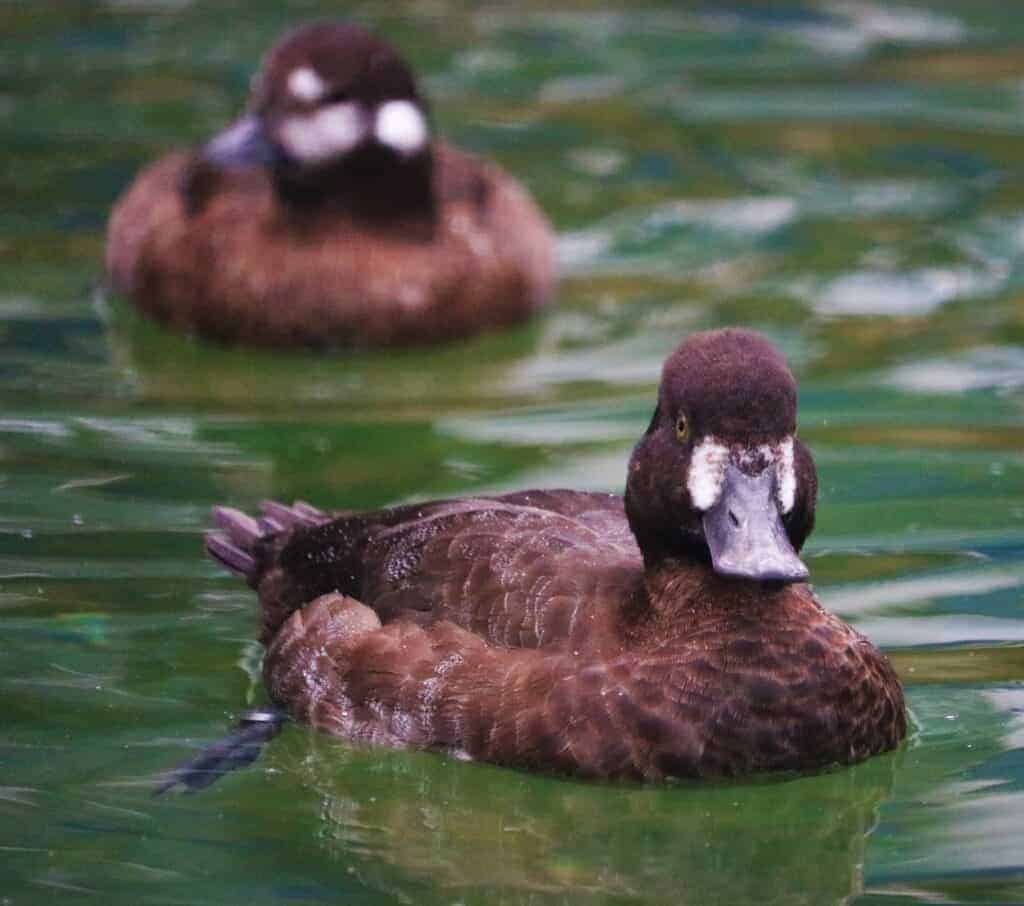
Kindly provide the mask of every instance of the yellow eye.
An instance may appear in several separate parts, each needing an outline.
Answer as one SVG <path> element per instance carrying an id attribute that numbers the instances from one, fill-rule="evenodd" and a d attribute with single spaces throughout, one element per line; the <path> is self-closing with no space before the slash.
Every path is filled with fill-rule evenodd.
<path id="1" fill-rule="evenodd" d="M 689 438 L 689 424 L 685 415 L 681 414 L 677 417 L 676 426 L 676 431 L 677 439 L 681 442 L 686 442 Z"/>

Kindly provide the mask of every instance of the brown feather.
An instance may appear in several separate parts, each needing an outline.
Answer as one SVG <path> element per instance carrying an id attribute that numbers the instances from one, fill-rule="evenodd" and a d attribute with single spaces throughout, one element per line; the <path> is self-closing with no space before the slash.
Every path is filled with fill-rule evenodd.
<path id="1" fill-rule="evenodd" d="M 322 629 L 312 628 L 308 607 L 293 614 L 272 643 L 265 667 L 270 693 L 300 719 L 353 738 L 458 750 L 478 759 L 597 777 L 721 776 L 853 762 L 895 746 L 906 732 L 901 690 L 889 663 L 868 641 L 819 606 L 805 584 L 771 590 L 718 578 L 705 565 L 673 562 L 645 576 L 640 552 L 631 541 L 619 498 L 566 491 L 430 505 L 419 519 L 412 508 L 383 513 L 381 523 L 349 516 L 319 528 L 316 546 L 332 535 L 357 552 L 340 569 L 362 566 L 346 588 L 386 617 L 385 627 L 335 649 L 330 696 L 312 701 L 280 677 L 321 675 L 308 660 L 330 642 Z M 321 563 L 300 578 L 309 531 L 299 529 L 282 549 L 270 583 L 260 585 L 261 599 L 280 617 L 281 584 L 296 583 L 290 598 L 298 606 L 308 589 L 338 581 L 338 563 Z M 617 512 L 618 524 L 608 536 L 597 536 L 585 523 Z M 554 503 L 563 496 L 572 515 L 520 504 L 525 499 Z M 348 716 L 349 701 L 378 703 L 371 711 Z M 342 606 L 372 612 L 349 597 Z M 556 552 L 531 564 L 531 552 Z M 330 609 L 321 606 L 319 619 L 329 621 Z M 331 703 L 345 689 L 344 704 Z M 411 606 L 421 619 L 408 619 Z"/>
<path id="2" fill-rule="evenodd" d="M 523 188 L 499 168 L 439 142 L 435 148 L 435 191 L 440 203 L 436 230 L 425 236 L 415 223 L 385 223 L 369 226 L 332 207 L 298 223 L 275 197 L 269 173 L 257 168 L 224 172 L 217 192 L 194 218 L 188 215 L 180 189 L 191 156 L 180 153 L 168 155 L 142 172 L 112 212 L 108 229 L 107 268 L 113 287 L 158 321 L 220 341 L 276 345 L 340 346 L 419 343 L 449 339 L 508 325 L 524 318 L 549 300 L 553 282 L 552 235 L 545 219 Z"/>

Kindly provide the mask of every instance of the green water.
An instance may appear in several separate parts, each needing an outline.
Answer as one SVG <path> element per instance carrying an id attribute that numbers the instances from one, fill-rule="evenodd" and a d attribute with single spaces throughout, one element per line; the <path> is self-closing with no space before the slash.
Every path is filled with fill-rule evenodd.
<path id="1" fill-rule="evenodd" d="M 257 57 L 286 24 L 346 10 L 345 4 L 67 0 L 0 5 L 0 903 L 236 904 L 915 903 L 1024 903 L 1024 119 L 1024 19 L 1003 1 L 633 6 L 426 3 L 353 5 L 347 10 L 391 35 L 424 74 L 440 128 L 459 143 L 497 158 L 528 184 L 559 228 L 564 275 L 558 311 L 518 331 L 440 350 L 324 358 L 222 351 L 163 334 L 98 292 L 106 210 L 140 165 L 171 147 L 206 137 L 238 111 Z M 783 347 L 801 377 L 801 436 L 815 451 L 823 487 L 809 561 L 822 600 L 891 652 L 905 682 L 916 730 L 904 750 L 849 770 L 784 781 L 666 788 L 604 787 L 530 776 L 425 754 L 361 751 L 290 726 L 254 767 L 197 796 L 150 798 L 151 777 L 220 734 L 238 711 L 261 697 L 252 594 L 202 558 L 200 536 L 215 501 L 249 508 L 267 496 L 362 508 L 413 498 L 544 485 L 620 489 L 630 446 L 648 421 L 660 359 L 689 330 L 735 323 L 757 326 Z"/>

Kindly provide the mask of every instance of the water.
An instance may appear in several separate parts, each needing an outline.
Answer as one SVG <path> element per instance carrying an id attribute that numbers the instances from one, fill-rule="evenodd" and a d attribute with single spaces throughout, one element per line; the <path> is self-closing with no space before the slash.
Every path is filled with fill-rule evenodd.
<path id="1" fill-rule="evenodd" d="M 494 156 L 528 183 L 559 228 L 564 275 L 559 310 L 526 328 L 435 351 L 323 357 L 223 351 L 163 334 L 97 291 L 106 210 L 138 166 L 172 146 L 204 138 L 238 111 L 257 57 L 285 24 L 339 11 L 328 3 L 82 2 L 0 4 L 0 612 L 0 903 L 394 903 L 1003 903 L 1024 901 L 1024 263 L 1024 21 L 994 0 L 873 5 L 852 0 L 806 4 L 613 6 L 590 4 L 360 4 L 352 10 L 393 37 L 424 74 L 441 129 L 461 144 Z M 824 602 L 889 650 L 906 684 L 915 732 L 904 750 L 857 767 L 806 778 L 671 788 L 605 787 L 530 776 L 425 754 L 363 751 L 290 727 L 255 767 L 198 796 L 151 799 L 151 776 L 220 734 L 240 709 L 261 701 L 252 594 L 201 557 L 200 534 L 215 501 L 250 508 L 265 496 L 360 508 L 416 498 L 538 485 L 620 489 L 628 451 L 649 417 L 660 359 L 687 331 L 737 322 L 762 329 L 787 352 L 801 379 L 801 436 L 815 452 L 822 480 L 820 519 L 808 559 Z"/>

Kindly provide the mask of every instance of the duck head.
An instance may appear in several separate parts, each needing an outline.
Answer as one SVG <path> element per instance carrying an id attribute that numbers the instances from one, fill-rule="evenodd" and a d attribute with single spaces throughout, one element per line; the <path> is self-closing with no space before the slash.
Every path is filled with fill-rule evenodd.
<path id="1" fill-rule="evenodd" d="M 269 166 L 280 195 L 293 202 L 323 200 L 337 194 L 384 193 L 382 205 L 395 206 L 395 195 L 406 194 L 409 205 L 429 202 L 431 139 L 428 111 L 408 66 L 391 46 L 357 25 L 342 23 L 312 23 L 287 34 L 269 52 L 253 81 L 248 114 L 217 135 L 198 154 L 194 172 L 233 166 Z M 202 194 L 202 178 L 195 186 L 185 186 Z"/>
<path id="2" fill-rule="evenodd" d="M 713 570 L 722 576 L 757 581 L 793 582 L 806 580 L 809 572 L 797 554 L 813 527 L 817 486 L 816 470 L 809 451 L 796 437 L 797 385 L 780 353 L 760 335 L 746 330 L 729 329 L 692 335 L 673 352 L 663 367 L 657 405 L 650 425 L 631 456 L 626 492 L 626 511 L 648 567 L 668 558 L 708 560 Z"/>

